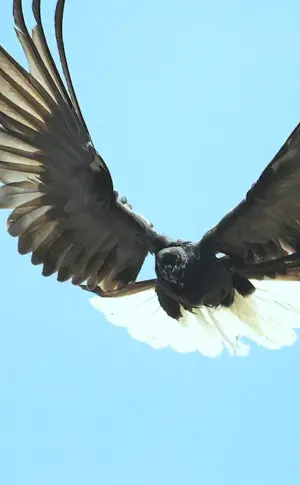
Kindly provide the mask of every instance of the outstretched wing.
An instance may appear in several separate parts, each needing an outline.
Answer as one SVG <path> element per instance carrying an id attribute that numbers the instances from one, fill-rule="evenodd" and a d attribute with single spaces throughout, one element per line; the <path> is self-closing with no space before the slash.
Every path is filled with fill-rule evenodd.
<path id="1" fill-rule="evenodd" d="M 292 254 L 300 250 L 300 123 L 248 193 L 245 199 L 232 211 L 223 218 L 213 229 L 206 233 L 200 243 L 201 250 L 215 253 L 221 252 L 247 262 L 261 263 L 284 257 L 288 254 Z"/>
<path id="2" fill-rule="evenodd" d="M 43 264 L 43 273 L 46 277 L 58 271 L 58 281 L 72 280 L 73 284 L 79 284 L 86 280 L 89 289 L 95 288 L 99 283 L 103 290 L 108 291 L 120 288 L 135 280 L 148 252 L 154 252 L 166 243 L 166 239 L 158 235 L 144 219 L 132 212 L 128 206 L 117 199 L 109 171 L 103 160 L 94 147 L 79 107 L 70 76 L 66 59 L 62 35 L 62 22 L 65 0 L 58 0 L 55 17 L 57 44 L 67 89 L 62 81 L 49 50 L 42 26 L 40 12 L 40 0 L 33 0 L 33 12 L 36 22 L 31 37 L 25 24 L 22 9 L 22 0 L 14 0 L 14 16 L 17 35 L 26 55 L 29 66 L 29 72 L 23 69 L 1 46 L 0 58 L 0 180 L 4 185 L 0 187 L 0 207 L 14 209 L 8 220 L 8 233 L 19 238 L 18 249 L 21 254 L 32 252 L 32 264 Z"/>

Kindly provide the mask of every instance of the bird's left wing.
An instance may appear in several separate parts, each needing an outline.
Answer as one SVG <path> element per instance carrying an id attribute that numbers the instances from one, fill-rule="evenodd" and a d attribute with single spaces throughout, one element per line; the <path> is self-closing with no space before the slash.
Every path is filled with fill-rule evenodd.
<path id="1" fill-rule="evenodd" d="M 23 69 L 1 46 L 0 58 L 0 180 L 3 184 L 0 189 L 0 207 L 14 209 L 8 220 L 8 230 L 11 235 L 19 238 L 18 248 L 20 253 L 32 253 L 32 264 L 43 264 L 43 274 L 47 276 L 56 272 L 60 281 L 71 279 L 75 285 L 86 281 L 89 290 L 99 285 L 105 291 L 117 290 L 135 281 L 148 252 L 154 252 L 166 243 L 166 239 L 158 235 L 146 221 L 117 199 L 108 168 L 93 146 L 76 97 L 67 65 L 62 35 L 62 24 L 64 0 L 58 0 L 55 18 L 57 44 L 67 89 L 62 81 L 48 47 L 42 25 L 40 11 L 40 0 L 33 0 L 33 9 L 36 25 L 30 36 L 24 20 L 21 0 L 14 0 L 14 16 L 17 35 L 26 55 L 29 66 L 29 72 Z"/>
<path id="2" fill-rule="evenodd" d="M 297 258 L 300 266 L 300 259 L 298 251 L 300 251 L 300 123 L 248 193 L 245 199 L 219 222 L 214 228 L 204 235 L 199 244 L 201 251 L 215 253 L 221 252 L 246 263 L 260 263 L 265 264 L 279 259 L 281 270 L 286 260 L 294 264 Z M 272 269 L 272 265 L 268 264 L 265 268 Z M 290 254 L 294 255 L 291 260 Z"/>

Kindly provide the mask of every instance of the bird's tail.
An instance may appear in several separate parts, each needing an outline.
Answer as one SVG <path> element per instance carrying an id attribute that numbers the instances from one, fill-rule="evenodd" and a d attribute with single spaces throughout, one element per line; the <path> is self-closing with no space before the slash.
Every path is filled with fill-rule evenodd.
<path id="1" fill-rule="evenodd" d="M 206 356 L 217 357 L 225 349 L 232 355 L 248 355 L 249 347 L 248 341 L 252 341 L 261 346 L 270 349 L 276 349 L 294 344 L 297 337 L 294 329 L 300 327 L 300 282 L 263 280 L 264 281 L 251 280 L 256 289 L 252 295 L 244 297 L 236 293 L 233 305 L 229 308 L 219 307 L 215 309 L 203 307 L 196 309 L 193 314 L 182 309 L 183 316 L 179 322 L 169 317 L 160 306 L 154 289 L 150 289 L 140 293 L 120 298 L 109 298 L 93 297 L 90 302 L 96 309 L 102 311 L 109 322 L 117 326 L 125 327 L 132 337 L 155 348 L 162 348 L 169 347 L 179 352 L 189 352 L 198 351 Z"/>

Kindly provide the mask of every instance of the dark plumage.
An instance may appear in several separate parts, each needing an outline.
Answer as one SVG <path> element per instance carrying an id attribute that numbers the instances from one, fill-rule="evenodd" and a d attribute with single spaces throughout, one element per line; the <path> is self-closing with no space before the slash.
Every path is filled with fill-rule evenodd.
<path id="1" fill-rule="evenodd" d="M 32 253 L 32 264 L 43 264 L 43 276 L 56 274 L 59 281 L 70 281 L 103 297 L 126 296 L 154 288 L 160 305 L 169 316 L 176 320 L 182 320 L 184 312 L 194 313 L 200 308 L 234 308 L 237 298 L 250 296 L 255 290 L 254 280 L 262 280 L 267 277 L 277 280 L 299 281 L 300 270 L 300 126 L 298 126 L 249 192 L 244 201 L 223 219 L 197 243 L 174 241 L 157 233 L 145 219 L 132 211 L 125 198 L 120 199 L 115 191 L 109 170 L 101 156 L 95 149 L 80 109 L 72 83 L 65 54 L 62 32 L 62 23 L 65 0 L 58 0 L 55 15 L 55 30 L 60 60 L 67 88 L 61 79 L 49 50 L 42 26 L 40 11 L 40 0 L 33 0 L 32 8 L 36 23 L 31 37 L 24 22 L 21 0 L 13 0 L 13 11 L 17 35 L 27 57 L 29 72 L 25 71 L 1 46 L 0 54 L 0 180 L 3 184 L 0 190 L 0 207 L 14 210 L 8 218 L 7 229 L 12 236 L 18 237 L 18 249 L 21 254 Z M 156 279 L 137 283 L 136 279 L 148 253 L 156 255 Z M 218 258 L 217 253 L 223 253 L 224 257 Z"/>

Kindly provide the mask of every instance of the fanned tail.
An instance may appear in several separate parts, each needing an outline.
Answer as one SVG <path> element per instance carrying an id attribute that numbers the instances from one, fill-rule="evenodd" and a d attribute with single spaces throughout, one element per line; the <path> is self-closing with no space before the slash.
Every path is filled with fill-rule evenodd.
<path id="1" fill-rule="evenodd" d="M 125 327 L 132 337 L 157 349 L 169 347 L 179 352 L 199 352 L 205 356 L 216 357 L 220 355 L 224 349 L 231 355 L 247 356 L 249 352 L 249 346 L 244 340 L 252 341 L 265 348 L 273 350 L 294 344 L 297 338 L 294 328 L 300 328 L 300 282 L 282 281 L 263 281 L 251 280 L 256 288 L 254 293 L 246 298 L 236 293 L 234 304 L 229 308 L 220 307 L 213 309 L 203 307 L 195 309 L 194 313 L 189 313 L 182 308 L 183 317 L 178 321 L 169 317 L 160 306 L 154 289 L 150 289 L 141 293 L 119 298 L 106 298 L 94 297 L 90 300 L 94 308 L 103 312 L 108 321 L 116 326 Z"/>

